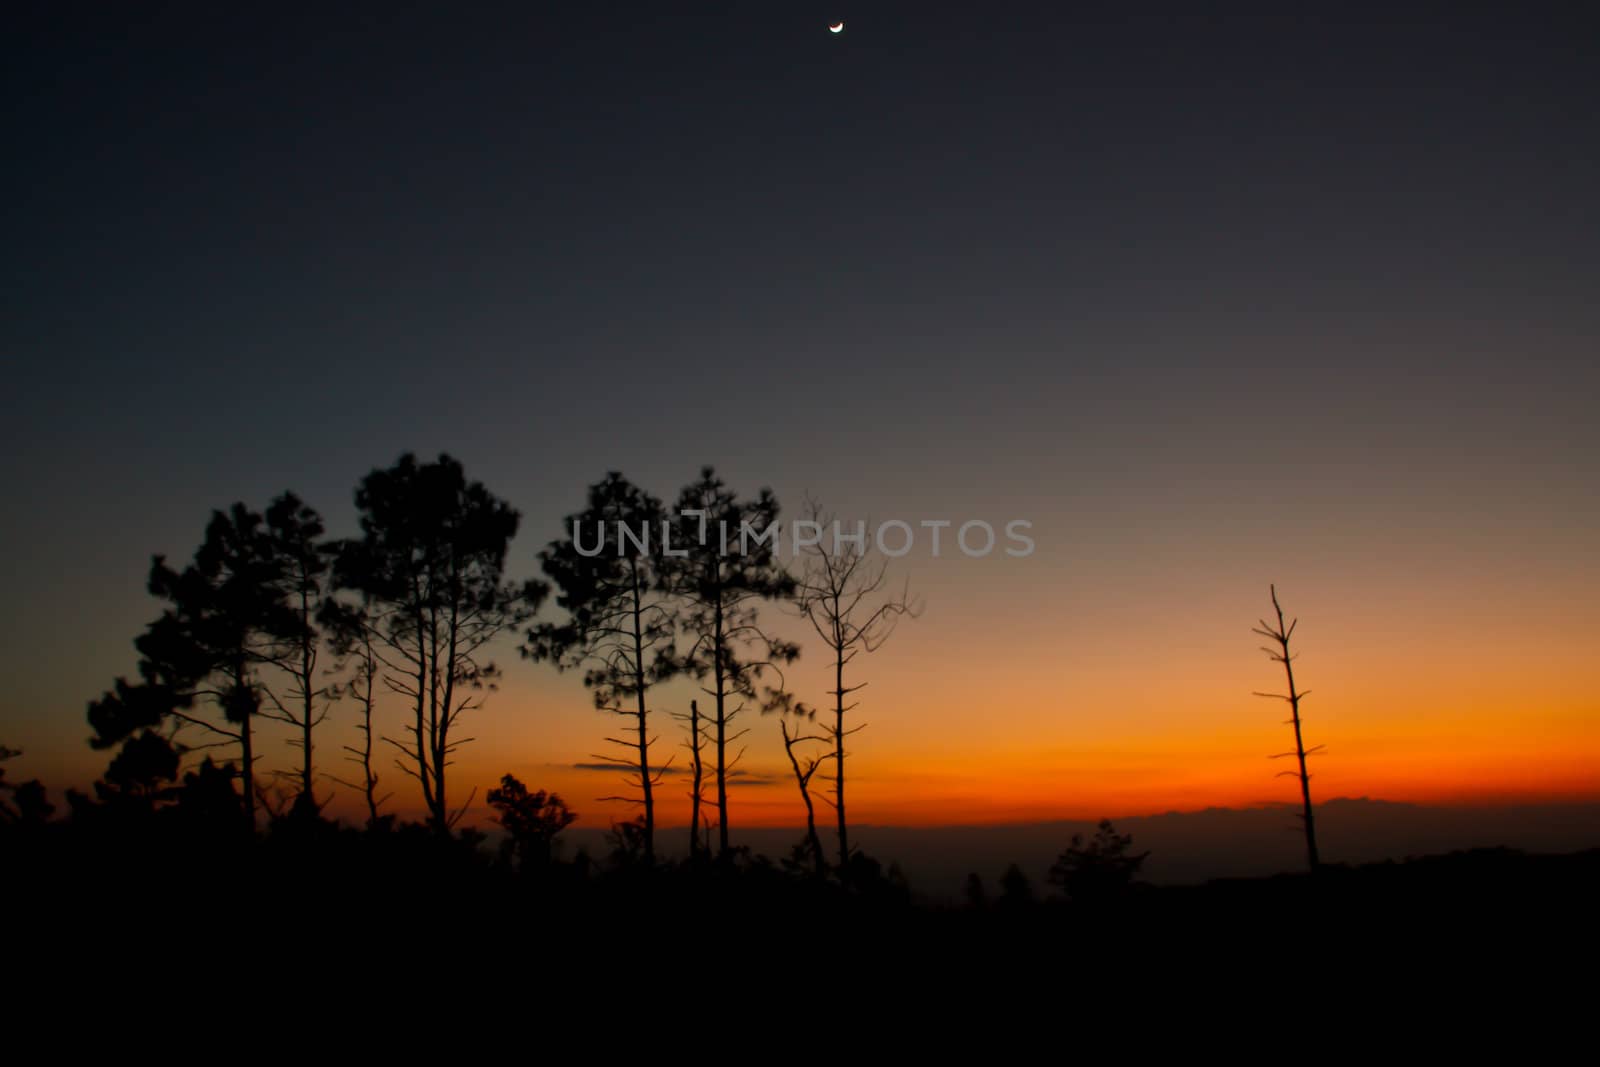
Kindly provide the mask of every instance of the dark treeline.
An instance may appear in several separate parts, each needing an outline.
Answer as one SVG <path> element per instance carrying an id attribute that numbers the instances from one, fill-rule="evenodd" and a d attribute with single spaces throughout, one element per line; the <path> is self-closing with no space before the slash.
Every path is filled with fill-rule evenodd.
<path id="1" fill-rule="evenodd" d="M 293 814 L 271 814 L 260 833 L 239 836 L 238 776 L 197 769 L 186 773 L 161 807 L 137 820 L 95 803 L 62 820 L 28 807 L 21 788 L 3 791 L 0 836 L 8 894 L 12 959 L 37 977 L 51 970 L 96 974 L 114 960 L 145 966 L 159 959 L 235 961 L 260 981 L 309 962 L 365 995 L 423 963 L 450 961 L 494 968 L 613 972 L 641 940 L 661 958 L 662 973 L 711 980 L 749 965 L 794 977 L 818 971 L 839 951 L 851 962 L 850 981 L 939 975 L 990 982 L 1059 966 L 1066 984 L 1103 981 L 1113 972 L 1146 983 L 1153 961 L 1180 966 L 1169 978 L 1191 981 L 1241 961 L 1281 964 L 1283 939 L 1313 943 L 1319 960 L 1360 969 L 1379 959 L 1403 959 L 1413 975 L 1465 955 L 1474 968 L 1495 955 L 1568 953 L 1600 881 L 1600 851 L 1548 857 L 1493 850 L 1353 868 L 1323 863 L 1318 873 L 1217 881 L 1195 886 L 1151 886 L 1137 880 L 1143 856 L 1111 826 L 1068 844 L 1044 882 L 1035 885 L 1018 869 L 972 875 L 965 900 L 920 899 L 898 874 L 855 852 L 851 879 L 818 878 L 809 863 L 775 862 L 735 846 L 726 858 L 646 862 L 636 834 L 616 833 L 608 855 L 566 854 L 559 839 L 572 814 L 560 800 L 508 778 L 487 797 L 505 832 L 496 849 L 470 828 L 443 835 L 421 822 L 376 831 Z M 988 962 L 1026 968 L 1016 973 L 955 970 Z M 733 945 L 749 945 L 754 958 L 741 961 Z"/>
<path id="2" fill-rule="evenodd" d="M 112 755 L 90 792 L 67 791 L 66 824 L 238 840 L 332 826 L 324 815 L 336 789 L 359 798 L 364 833 L 422 832 L 471 844 L 478 837 L 460 821 L 475 802 L 495 809 L 516 866 L 554 853 L 554 836 L 575 817 L 562 802 L 508 776 L 484 799 L 462 791 L 450 769 L 470 736 L 470 721 L 503 676 L 492 652 L 513 643 L 523 658 L 579 674 L 597 709 L 615 721 L 596 757 L 617 767 L 621 790 L 612 796 L 635 810 L 611 828 L 621 863 L 658 864 L 657 796 L 677 749 L 692 756 L 688 862 L 740 862 L 730 834 L 731 798 L 748 737 L 763 716 L 776 717 L 808 816 L 807 833 L 781 865 L 845 884 L 893 880 L 849 845 L 845 769 L 858 654 L 879 648 L 900 616 L 916 614 L 907 594 L 887 588 L 885 564 L 862 539 L 821 537 L 789 566 L 780 556 L 779 502 L 768 488 L 743 497 L 706 466 L 670 505 L 613 471 L 588 489 L 584 507 L 565 518 L 561 536 L 538 552 L 540 578 L 513 578 L 507 563 L 521 516 L 446 454 L 429 463 L 409 454 L 361 479 L 354 492 L 358 534 L 328 537 L 323 517 L 291 491 L 258 509 L 241 502 L 213 513 L 190 560 L 153 557 L 147 582 L 158 613 L 134 642 L 138 668 L 88 705 L 89 744 Z M 769 632 L 769 617 L 780 611 L 811 624 L 827 651 L 834 684 L 814 705 L 792 690 L 784 673 L 802 648 Z M 8 822 L 47 822 L 55 812 L 40 782 L 9 789 Z M 385 809 L 402 790 L 421 801 L 422 824 L 408 829 Z M 268 735 L 296 749 L 293 766 L 271 767 L 262 755 Z M 679 679 L 700 694 L 683 708 L 660 704 L 663 686 Z M 824 848 L 816 819 L 816 799 L 833 807 L 836 847 Z M 358 743 L 327 744 L 324 727 L 334 715 L 355 728 Z"/>

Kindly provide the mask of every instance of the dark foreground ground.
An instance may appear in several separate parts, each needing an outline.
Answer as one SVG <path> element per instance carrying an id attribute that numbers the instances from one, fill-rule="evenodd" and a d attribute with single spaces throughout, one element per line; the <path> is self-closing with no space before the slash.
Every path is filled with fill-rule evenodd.
<path id="1" fill-rule="evenodd" d="M 800 996 L 817 980 L 860 982 L 1087 981 L 1114 976 L 1201 983 L 1242 971 L 1272 982 L 1357 975 L 1398 981 L 1428 975 L 1500 981 L 1561 966 L 1592 969 L 1600 878 L 1600 849 L 1552 856 L 1492 849 L 1290 875 L 1158 887 L 1136 884 L 1073 901 L 1039 885 L 955 904 L 926 901 L 901 879 L 866 860 L 845 879 L 742 854 L 729 860 L 650 867 L 620 858 L 541 863 L 493 853 L 480 842 L 442 839 L 416 828 L 368 834 L 320 822 L 246 839 L 208 836 L 177 828 L 47 826 L 2 836 L 8 971 L 39 976 L 173 975 L 271 986 L 273 974 L 372 990 L 498 973 L 605 976 L 603 988 L 676 975 L 693 989 L 700 976 L 762 984 L 769 975 Z"/>

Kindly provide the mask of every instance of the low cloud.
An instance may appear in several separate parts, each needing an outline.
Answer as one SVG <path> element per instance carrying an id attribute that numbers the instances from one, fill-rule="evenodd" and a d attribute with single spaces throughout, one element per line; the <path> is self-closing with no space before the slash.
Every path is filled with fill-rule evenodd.
<path id="1" fill-rule="evenodd" d="M 786 779 L 780 774 L 735 769 L 727 773 L 729 782 L 743 786 L 770 786 L 782 784 Z M 636 766 L 598 762 L 579 762 L 570 765 L 571 769 L 594 772 L 624 773 L 637 771 Z M 665 767 L 653 769 L 653 773 L 658 773 L 667 776 L 683 776 L 689 773 L 688 769 L 680 766 L 670 765 Z M 714 780 L 714 772 L 708 769 L 706 773 L 706 779 L 708 783 Z"/>

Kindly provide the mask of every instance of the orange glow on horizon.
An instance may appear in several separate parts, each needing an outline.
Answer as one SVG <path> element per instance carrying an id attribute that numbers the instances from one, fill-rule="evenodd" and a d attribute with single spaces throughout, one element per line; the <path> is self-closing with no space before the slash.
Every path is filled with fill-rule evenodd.
<path id="1" fill-rule="evenodd" d="M 1290 745 L 1289 732 L 1263 700 L 1254 721 L 1222 732 L 1192 728 L 1188 734 L 1104 736 L 1073 745 L 1059 741 L 1032 747 L 986 741 L 957 754 L 927 744 L 908 750 L 875 752 L 864 734 L 854 739 L 846 782 L 851 824 L 913 826 L 970 825 L 1133 816 L 1221 807 L 1240 808 L 1299 803 L 1297 781 L 1277 774 L 1291 769 L 1294 760 L 1268 760 L 1273 744 Z M 1580 707 L 1518 719 L 1537 728 L 1522 737 L 1505 736 L 1504 717 L 1487 710 L 1451 716 L 1447 733 L 1424 714 L 1408 727 L 1379 715 L 1334 724 L 1313 719 L 1316 740 L 1329 748 L 1311 761 L 1313 801 L 1360 797 L 1419 804 L 1458 806 L 1600 801 L 1600 740 L 1587 727 L 1600 709 Z M 595 799 L 618 791 L 621 773 L 579 769 L 571 765 L 512 761 L 501 768 L 483 751 L 467 756 L 462 776 L 480 784 L 480 798 L 499 773 L 510 771 L 534 787 L 556 791 L 581 815 L 580 826 L 601 827 L 632 814 L 626 804 Z M 747 759 L 739 770 L 762 777 L 764 785 L 730 784 L 731 821 L 734 828 L 803 826 L 803 806 L 790 771 L 776 762 L 756 764 Z M 658 826 L 688 825 L 687 776 L 671 772 L 655 790 Z M 834 817 L 820 773 L 812 788 L 820 827 L 832 827 Z M 487 822 L 488 811 L 480 806 L 477 822 Z M 708 778 L 706 796 L 714 797 L 714 786 Z"/>

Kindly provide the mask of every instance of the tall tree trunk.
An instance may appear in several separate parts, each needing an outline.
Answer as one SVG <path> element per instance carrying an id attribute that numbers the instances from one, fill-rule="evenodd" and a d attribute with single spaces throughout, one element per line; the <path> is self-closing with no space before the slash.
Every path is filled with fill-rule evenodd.
<path id="1" fill-rule="evenodd" d="M 794 748 L 799 743 L 818 739 L 813 737 L 790 736 L 786 724 L 780 722 L 786 751 L 806 810 L 807 824 L 806 847 L 811 855 L 814 872 L 820 878 L 826 875 L 826 865 L 822 846 L 816 823 L 814 802 L 809 791 L 809 784 L 818 764 L 814 759 L 806 770 L 802 770 Z"/>
<path id="2" fill-rule="evenodd" d="M 372 720 L 374 699 L 372 673 L 376 666 L 369 661 L 363 709 L 363 723 L 364 741 L 362 760 L 365 799 L 369 812 L 368 829 L 378 826 L 379 816 L 376 792 L 377 778 L 372 769 L 373 739 L 373 731 Z"/>
<path id="3" fill-rule="evenodd" d="M 308 813 L 314 812 L 316 808 L 313 786 L 313 733 L 315 649 L 310 629 L 310 606 L 303 575 L 301 589 L 301 619 L 305 628 L 302 633 L 301 653 L 302 723 L 303 764 L 301 793 Z"/>
<path id="4" fill-rule="evenodd" d="M 808 784 L 802 784 L 801 790 L 807 817 L 807 838 L 808 848 L 812 855 L 814 871 L 818 877 L 824 876 L 826 872 L 823 850 L 816 824 L 814 803 L 809 792 Z"/>
<path id="5" fill-rule="evenodd" d="M 715 608 L 714 625 L 714 669 L 716 708 L 716 749 L 717 803 L 719 819 L 719 857 L 726 857 L 729 852 L 729 843 L 726 750 L 726 721 L 724 663 L 724 642 L 722 608 L 719 591 L 719 598 Z"/>
<path id="6" fill-rule="evenodd" d="M 835 746 L 835 803 L 839 844 L 839 867 L 842 878 L 848 868 L 849 852 L 845 795 L 844 704 L 843 668 L 844 664 L 843 647 L 836 649 L 836 700 L 834 738 Z"/>
<path id="7" fill-rule="evenodd" d="M 436 649 L 427 620 L 427 615 L 421 589 L 413 581 L 413 589 L 416 636 L 416 700 L 414 730 L 419 780 L 430 819 L 434 810 L 433 785 L 429 774 L 427 754 L 430 741 L 427 714 L 434 691 L 435 670 L 430 669 Z"/>
<path id="8" fill-rule="evenodd" d="M 252 728 L 253 694 L 249 689 L 246 673 L 242 662 L 236 662 L 234 668 L 234 684 L 236 688 L 236 697 L 241 712 L 240 735 L 244 808 L 247 822 L 252 835 L 256 826 L 253 764 L 254 760 Z"/>
<path id="9" fill-rule="evenodd" d="M 255 809 L 255 792 L 254 788 L 252 730 L 249 716 L 246 716 L 241 728 L 242 785 L 246 818 L 252 832 L 256 826 Z"/>
<path id="10" fill-rule="evenodd" d="M 1307 754 L 1304 746 L 1299 708 L 1300 695 L 1296 688 L 1286 641 L 1284 660 L 1295 740 L 1298 769 L 1303 805 L 1303 817 L 1309 867 L 1314 872 L 1319 869 L 1320 863 L 1315 831 L 1314 814 L 1309 787 L 1309 779 L 1306 760 Z"/>
<path id="11" fill-rule="evenodd" d="M 701 821 L 703 817 L 701 811 L 704 772 L 702 756 L 702 739 L 697 700 L 691 700 L 690 725 L 691 729 L 692 780 L 690 834 L 690 859 L 698 858 L 702 851 Z"/>
<path id="12" fill-rule="evenodd" d="M 633 597 L 633 627 L 635 682 L 637 705 L 639 764 L 644 816 L 643 841 L 646 864 L 653 865 L 655 860 L 653 790 L 649 763 L 645 674 L 646 670 L 643 659 L 642 620 L 642 594 L 637 560 L 630 557 Z"/>
<path id="13" fill-rule="evenodd" d="M 1285 625 L 1283 611 L 1277 599 L 1275 585 L 1270 587 L 1272 603 L 1276 614 L 1276 627 L 1264 620 L 1254 632 L 1278 642 L 1279 650 L 1276 654 L 1270 649 L 1264 649 L 1271 657 L 1284 665 L 1287 683 L 1287 695 L 1262 693 L 1256 695 L 1286 700 L 1291 709 L 1291 721 L 1294 731 L 1295 747 L 1292 753 L 1297 759 L 1297 773 L 1302 797 L 1303 809 L 1301 816 L 1305 835 L 1309 868 L 1315 874 L 1321 867 L 1315 832 L 1314 812 L 1310 793 L 1307 758 L 1316 748 L 1308 752 L 1304 744 L 1299 706 L 1304 693 L 1297 689 L 1293 673 L 1290 641 L 1298 620 Z M 1283 752 L 1278 758 L 1292 754 Z"/>
<path id="14" fill-rule="evenodd" d="M 448 834 L 450 827 L 445 775 L 448 740 L 449 719 L 454 698 L 454 674 L 457 631 L 454 614 L 459 597 L 452 587 L 451 617 L 446 623 L 446 653 L 442 669 L 442 702 L 434 708 L 432 767 L 435 780 L 435 820 L 440 834 Z"/>

